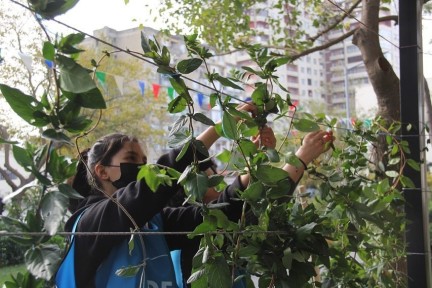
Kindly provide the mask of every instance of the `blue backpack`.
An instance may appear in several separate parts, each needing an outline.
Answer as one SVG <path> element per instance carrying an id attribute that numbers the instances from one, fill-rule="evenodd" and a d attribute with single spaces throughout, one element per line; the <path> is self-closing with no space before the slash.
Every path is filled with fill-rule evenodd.
<path id="1" fill-rule="evenodd" d="M 146 235 L 143 237 L 145 245 L 145 257 L 143 257 L 143 253 L 139 239 L 135 237 L 134 248 L 130 256 L 129 253 L 128 239 L 126 239 L 113 249 L 107 257 L 101 264 L 98 269 L 95 276 L 95 283 L 97 288 L 138 287 L 144 283 L 144 287 L 183 287 L 181 281 L 177 285 L 175 272 L 168 247 L 164 236 L 160 234 L 154 235 Z M 75 245 L 74 236 L 72 235 L 69 249 L 56 275 L 55 283 L 58 288 L 76 288 L 74 256 Z M 149 228 L 142 228 L 143 231 L 163 231 L 162 215 L 158 214 L 149 221 Z M 127 277 L 123 276 L 118 276 L 114 273 L 119 269 L 139 265 L 143 263 L 143 259 L 145 259 L 145 263 L 134 276 Z M 83 213 L 78 216 L 74 224 L 72 232 L 76 232 L 76 227 Z"/>

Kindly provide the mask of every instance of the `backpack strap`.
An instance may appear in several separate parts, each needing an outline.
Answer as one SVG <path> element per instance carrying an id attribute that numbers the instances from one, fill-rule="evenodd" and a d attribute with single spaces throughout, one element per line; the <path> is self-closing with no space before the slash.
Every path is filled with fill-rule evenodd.
<path id="1" fill-rule="evenodd" d="M 85 213 L 85 209 L 77 218 L 73 226 L 72 233 L 70 239 L 70 243 L 69 248 L 56 274 L 55 281 L 56 287 L 61 288 L 76 288 L 75 276 L 74 253 L 75 247 L 74 234 L 72 234 L 76 232 L 77 225 L 82 215 Z"/>

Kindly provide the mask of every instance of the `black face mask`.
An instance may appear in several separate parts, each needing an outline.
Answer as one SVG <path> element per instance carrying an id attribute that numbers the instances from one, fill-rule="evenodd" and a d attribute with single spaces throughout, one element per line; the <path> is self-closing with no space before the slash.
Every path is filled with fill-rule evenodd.
<path id="1" fill-rule="evenodd" d="M 116 166 L 112 165 L 109 166 L 116 167 L 120 167 L 120 171 L 121 173 L 120 178 L 112 182 L 113 186 L 119 189 L 125 187 L 132 182 L 137 181 L 137 177 L 140 169 L 139 167 L 146 164 L 142 163 L 143 164 L 130 163 L 120 163 L 120 166 Z"/>

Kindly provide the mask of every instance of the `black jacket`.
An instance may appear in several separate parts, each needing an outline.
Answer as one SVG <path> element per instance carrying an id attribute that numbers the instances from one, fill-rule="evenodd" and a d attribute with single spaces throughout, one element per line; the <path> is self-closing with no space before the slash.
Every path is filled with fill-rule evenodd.
<path id="1" fill-rule="evenodd" d="M 166 206 L 167 202 L 180 188 L 176 182 L 171 186 L 160 186 L 156 192 L 152 192 L 143 180 L 130 183 L 127 187 L 117 190 L 113 196 L 117 199 L 133 218 L 140 228 L 160 211 L 164 224 L 164 231 L 170 232 L 187 231 L 193 231 L 197 225 L 202 222 L 201 210 L 197 207 L 193 206 L 175 208 Z M 77 217 L 86 209 L 77 226 L 77 232 L 129 232 L 133 225 L 123 211 L 111 200 L 100 194 L 87 197 L 67 222 L 64 230 L 71 231 Z M 94 277 L 98 267 L 113 247 L 130 236 L 115 236 L 100 235 L 96 236 L 75 236 L 75 270 L 77 287 L 94 287 Z M 231 204 L 224 209 L 225 214 L 232 220 L 238 219 L 241 214 L 243 202 L 236 200 L 236 191 L 245 189 L 241 186 L 239 178 L 222 192 L 216 202 L 226 202 Z M 191 149 L 190 149 L 178 163 L 175 160 L 180 150 L 174 150 L 164 155 L 158 160 L 159 164 L 171 167 L 181 172 L 192 162 L 193 156 Z M 181 249 L 196 251 L 199 245 L 199 241 L 197 237 L 190 239 L 185 235 L 165 235 L 170 250 Z M 202 155 L 198 156 L 202 159 L 206 157 Z M 205 166 L 200 168 L 205 171 Z"/>

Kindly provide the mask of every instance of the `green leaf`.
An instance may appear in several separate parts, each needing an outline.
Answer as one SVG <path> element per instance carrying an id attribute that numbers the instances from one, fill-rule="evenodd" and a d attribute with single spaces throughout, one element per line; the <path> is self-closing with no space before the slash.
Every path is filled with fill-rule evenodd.
<path id="1" fill-rule="evenodd" d="M 289 176 L 287 172 L 283 169 L 268 165 L 259 165 L 257 169 L 257 173 L 256 177 L 261 181 L 264 183 L 273 183 L 273 184 L 286 178 Z"/>
<path id="2" fill-rule="evenodd" d="M 192 102 L 192 99 L 189 94 L 188 89 L 188 88 L 183 80 L 184 79 L 178 78 L 180 77 L 177 77 L 173 78 L 169 78 L 170 83 L 173 88 L 181 97 L 185 99 L 187 103 Z"/>
<path id="3" fill-rule="evenodd" d="M 30 171 L 32 166 L 33 166 L 33 159 L 31 155 L 31 151 L 27 151 L 27 150 L 21 147 L 14 145 L 12 149 L 15 161 L 24 168 L 26 169 L 24 170 Z"/>
<path id="4" fill-rule="evenodd" d="M 296 233 L 296 237 L 300 240 L 304 239 L 314 231 L 312 230 L 316 227 L 317 223 L 313 222 L 311 223 L 309 223 L 297 229 Z"/>
<path id="5" fill-rule="evenodd" d="M 146 35 L 142 32 L 141 35 L 141 46 L 143 50 L 144 53 L 147 53 L 152 51 L 152 50 L 149 44 L 149 41 Z"/>
<path id="6" fill-rule="evenodd" d="M 221 151 L 217 156 L 216 154 L 216 159 L 217 159 L 224 163 L 228 163 L 230 161 L 232 153 L 230 153 L 232 152 L 226 149 L 223 149 L 222 153 Z"/>
<path id="7" fill-rule="evenodd" d="M 33 1 L 29 2 L 36 13 L 46 19 L 51 19 L 59 15 L 61 15 L 65 13 L 72 8 L 77 4 L 79 0 L 52 0 L 50 1 L 45 1 L 43 2 L 47 4 L 45 5 L 34 5 L 40 1 Z"/>
<path id="8" fill-rule="evenodd" d="M 193 199 L 201 200 L 203 200 L 202 199 L 206 193 L 209 186 L 208 185 L 208 178 L 207 174 L 203 173 L 190 173 L 184 184 L 184 187 L 187 192 L 195 198 Z"/>
<path id="9" fill-rule="evenodd" d="M 196 150 L 198 152 L 204 156 L 208 158 L 209 156 L 209 152 L 207 148 L 202 141 L 199 140 L 195 140 L 193 143 Z"/>
<path id="10" fill-rule="evenodd" d="M 210 187 L 214 187 L 218 185 L 223 181 L 224 181 L 224 176 L 215 174 L 216 175 L 212 175 L 209 177 L 208 186 Z"/>
<path id="11" fill-rule="evenodd" d="M 69 201 L 67 197 L 63 194 L 58 191 L 53 191 L 45 194 L 41 201 L 41 214 L 44 221 L 44 227 L 47 232 L 51 235 L 55 234 L 62 223 Z"/>
<path id="12" fill-rule="evenodd" d="M 92 120 L 88 119 L 87 118 L 83 116 L 79 116 L 68 122 L 64 124 L 63 128 L 69 132 L 73 133 L 77 133 L 85 131 L 92 123 Z"/>
<path id="13" fill-rule="evenodd" d="M 178 183 L 180 184 L 184 184 L 184 181 L 185 183 L 186 179 L 188 179 L 190 173 L 191 175 L 193 168 L 193 167 L 194 166 L 191 165 L 187 166 L 178 179 Z"/>
<path id="14" fill-rule="evenodd" d="M 57 131 L 54 129 L 48 129 L 42 132 L 42 137 L 46 138 L 53 141 L 57 142 L 72 143 L 70 138 L 62 132 L 58 131 Z"/>
<path id="15" fill-rule="evenodd" d="M 43 45 L 42 54 L 43 52 L 43 57 L 48 60 L 53 61 L 54 61 L 55 51 L 54 45 L 50 42 L 49 41 L 45 41 Z"/>
<path id="16" fill-rule="evenodd" d="M 420 171 L 420 164 L 416 161 L 412 159 L 408 159 L 407 162 L 408 165 L 412 168 L 417 171 Z"/>
<path id="17" fill-rule="evenodd" d="M 115 274 L 118 276 L 123 277 L 135 277 L 135 276 L 140 270 L 143 266 L 143 264 L 138 264 L 140 265 L 130 266 L 124 267 L 117 270 L 116 270 Z"/>
<path id="18" fill-rule="evenodd" d="M 278 151 L 275 149 L 268 148 L 265 152 L 268 157 L 270 161 L 275 163 L 280 162 L 280 157 Z"/>
<path id="19" fill-rule="evenodd" d="M 73 100 L 75 104 L 85 108 L 94 109 L 105 109 L 106 107 L 106 103 L 101 92 L 100 91 L 97 87 L 94 88 L 89 90 L 85 92 L 79 93 L 75 93 L 64 91 L 63 90 L 63 95 L 65 95 L 68 99 Z"/>
<path id="20" fill-rule="evenodd" d="M 86 92 L 96 88 L 95 81 L 89 76 L 89 71 L 77 63 L 72 59 L 61 55 L 57 55 L 57 62 L 60 69 L 60 85 L 63 90 L 77 94 Z"/>
<path id="21" fill-rule="evenodd" d="M 70 186 L 70 185 L 62 183 L 63 184 L 59 184 L 58 187 L 59 191 L 64 195 L 69 198 L 78 199 L 83 199 L 84 197 L 80 195 L 77 191 Z"/>
<path id="22" fill-rule="evenodd" d="M 203 114 L 201 113 L 196 113 L 193 115 L 193 119 L 202 123 L 206 125 L 213 126 L 216 124 L 209 118 Z"/>
<path id="23" fill-rule="evenodd" d="M 185 143 L 182 148 L 179 154 L 177 155 L 176 160 L 177 162 L 181 160 L 179 159 L 183 159 L 182 158 L 186 153 L 189 147 L 191 142 L 189 141 Z"/>
<path id="24" fill-rule="evenodd" d="M 27 269 L 36 277 L 48 280 L 52 279 L 56 272 L 61 260 L 61 251 L 58 246 L 49 244 L 44 245 L 39 245 L 31 247 L 30 249 L 26 251 L 24 256 Z"/>
<path id="25" fill-rule="evenodd" d="M 135 247 L 135 234 L 131 234 L 130 238 L 128 242 L 128 248 L 129 256 L 131 256 L 133 251 Z M 131 228 L 130 227 L 130 232 L 134 232 L 135 231 Z"/>
<path id="26" fill-rule="evenodd" d="M 288 248 L 283 251 L 283 255 L 282 260 L 283 264 L 286 269 L 291 269 L 292 265 L 293 255 L 291 249 L 292 248 Z"/>
<path id="27" fill-rule="evenodd" d="M 168 141 L 168 144 L 170 148 L 175 148 L 180 147 L 184 145 L 192 140 L 192 135 L 188 132 L 190 131 L 184 131 L 187 133 L 176 133 L 171 136 Z"/>
<path id="28" fill-rule="evenodd" d="M 183 97 L 179 96 L 176 97 L 176 98 L 171 101 L 168 105 L 168 111 L 173 114 L 178 113 L 184 111 L 187 106 L 187 102 Z"/>
<path id="29" fill-rule="evenodd" d="M 53 149 L 50 154 L 50 155 L 47 167 L 48 173 L 52 176 L 53 182 L 58 183 L 63 183 L 67 179 L 75 175 L 76 171 L 77 162 L 76 160 L 72 160 L 68 157 L 58 154 L 60 151 Z"/>
<path id="30" fill-rule="evenodd" d="M 48 117 L 43 111 L 43 105 L 39 102 L 33 97 L 25 94 L 19 90 L 0 83 L 0 89 L 3 95 L 10 106 L 14 112 L 24 120 L 30 124 L 37 127 L 42 127 L 46 125 L 50 122 Z"/>
<path id="31" fill-rule="evenodd" d="M 161 59 L 161 65 L 166 66 L 167 66 L 168 69 L 166 70 L 170 70 L 170 69 L 169 65 L 171 60 L 170 55 L 170 53 L 167 47 L 165 46 L 163 46 L 162 51 L 162 55 L 160 61 Z"/>
<path id="32" fill-rule="evenodd" d="M 75 49 L 74 46 L 81 43 L 85 38 L 85 34 L 83 33 L 71 33 L 61 38 L 61 39 L 58 46 L 59 50 L 63 53 L 70 54 L 76 53 L 77 50 L 80 51 L 84 51 L 82 50 Z"/>
<path id="33" fill-rule="evenodd" d="M 201 269 L 192 273 L 188 280 L 187 279 L 187 283 L 193 283 L 193 285 L 197 284 L 197 281 L 201 280 L 206 277 L 206 273 L 205 269 Z M 207 282 L 205 281 L 199 283 L 202 283 L 203 285 L 207 285 Z M 196 288 L 200 288 L 203 286 L 199 286 Z M 192 286 L 195 287 L 197 286 Z"/>
<path id="34" fill-rule="evenodd" d="M 244 89 L 234 83 L 229 79 L 221 76 L 218 74 L 216 73 L 212 75 L 212 77 L 213 79 L 220 82 L 223 86 L 230 87 L 234 89 L 241 90 L 243 90 Z"/>
<path id="35" fill-rule="evenodd" d="M 296 121 L 293 121 L 293 126 L 298 130 L 302 132 L 311 132 L 316 131 L 320 129 L 319 125 L 315 122 L 311 120 L 307 119 L 300 119 Z"/>
<path id="36" fill-rule="evenodd" d="M 181 115 L 175 122 L 172 127 L 169 133 L 168 137 L 170 137 L 182 129 L 187 122 L 188 118 L 186 115 Z"/>
<path id="37" fill-rule="evenodd" d="M 385 173 L 388 177 L 395 178 L 399 176 L 399 173 L 397 171 L 391 170 L 387 170 L 389 171 L 385 171 Z"/>
<path id="38" fill-rule="evenodd" d="M 262 183 L 258 182 L 254 182 L 246 189 L 241 193 L 241 198 L 247 201 L 255 202 L 263 197 L 264 187 Z"/>
<path id="39" fill-rule="evenodd" d="M 144 178 L 145 181 L 147 185 L 151 190 L 151 191 L 156 192 L 157 189 L 161 183 L 158 177 L 157 176 L 159 172 L 159 169 L 153 165 L 148 164 L 141 166 L 141 167 L 137 176 L 138 181 L 139 180 L 143 178 Z"/>
<path id="40" fill-rule="evenodd" d="M 177 69 L 180 73 L 184 74 L 188 74 L 194 71 L 200 67 L 203 62 L 204 61 L 198 58 L 191 58 L 193 59 L 188 59 L 180 61 L 177 65 Z"/>
<path id="41" fill-rule="evenodd" d="M 227 138 L 235 140 L 238 138 L 237 123 L 235 119 L 229 113 L 225 112 L 224 111 L 222 118 L 222 129 L 224 134 Z"/>
<path id="42" fill-rule="evenodd" d="M 215 259 L 213 263 L 212 263 L 206 267 L 206 271 L 208 279 L 208 286 L 210 288 L 232 287 L 231 280 L 231 275 L 229 267 L 224 257 L 220 256 Z"/>
<path id="43" fill-rule="evenodd" d="M 268 98 L 268 93 L 266 85 L 262 84 L 259 84 L 255 90 L 253 92 L 251 96 L 253 103 L 255 103 L 257 105 L 263 105 L 266 98 Z"/>
<path id="44" fill-rule="evenodd" d="M 257 153 L 257 149 L 255 145 L 251 140 L 245 139 L 241 139 L 239 142 L 239 146 L 244 155 L 245 155 L 248 157 L 249 157 L 256 154 Z"/>
<path id="45" fill-rule="evenodd" d="M 169 167 L 168 167 L 163 168 L 167 171 L 168 175 L 169 175 L 175 179 L 179 179 L 179 178 L 181 175 L 181 173 L 174 169 Z"/>
<path id="46" fill-rule="evenodd" d="M 410 178 L 403 175 L 402 174 L 400 180 L 403 186 L 409 188 L 415 188 L 415 184 L 414 183 Z"/>
<path id="47" fill-rule="evenodd" d="M 241 246 L 239 250 L 239 256 L 242 257 L 248 257 L 256 255 L 259 251 L 261 249 L 257 247 L 252 245 L 248 245 L 246 246 Z"/>
<path id="48" fill-rule="evenodd" d="M 189 237 L 205 233 L 212 232 L 217 228 L 215 223 L 205 221 L 195 227 L 194 231 L 191 233 L 190 233 Z"/>
<path id="49" fill-rule="evenodd" d="M 210 96 L 210 104 L 211 108 L 214 108 L 215 107 L 218 100 L 218 94 L 214 93 L 213 92 Z"/>

